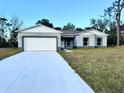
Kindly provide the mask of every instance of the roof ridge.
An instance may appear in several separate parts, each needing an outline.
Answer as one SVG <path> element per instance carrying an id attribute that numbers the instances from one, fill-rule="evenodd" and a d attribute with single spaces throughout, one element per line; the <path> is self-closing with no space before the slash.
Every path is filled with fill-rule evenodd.
<path id="1" fill-rule="evenodd" d="M 29 29 L 37 27 L 42 25 L 43 24 L 39 25 L 36 25 L 27 27 L 16 31 L 17 32 Z"/>
<path id="2" fill-rule="evenodd" d="M 32 26 L 19 30 L 15 31 L 18 32 L 19 32 L 30 29 L 37 27 L 43 26 L 43 27 L 57 31 L 58 31 L 62 32 L 59 30 L 57 30 L 53 28 L 51 28 L 41 24 L 36 25 Z"/>

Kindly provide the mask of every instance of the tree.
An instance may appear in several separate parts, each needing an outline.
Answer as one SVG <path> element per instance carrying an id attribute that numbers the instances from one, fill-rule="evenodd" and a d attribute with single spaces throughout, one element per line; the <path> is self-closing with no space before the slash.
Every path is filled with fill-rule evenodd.
<path id="1" fill-rule="evenodd" d="M 91 27 L 85 27 L 85 30 L 95 29 L 93 26 Z"/>
<path id="2" fill-rule="evenodd" d="M 49 23 L 51 22 L 47 19 L 41 19 L 43 20 L 38 20 L 36 23 L 36 25 L 40 25 L 41 24 L 46 26 L 52 28 L 54 27 L 52 23 Z"/>
<path id="3" fill-rule="evenodd" d="M 0 48 L 4 48 L 7 47 L 7 42 L 5 38 L 0 37 Z"/>
<path id="4" fill-rule="evenodd" d="M 111 21 L 109 24 L 109 31 L 108 29 L 107 34 L 109 34 L 108 38 L 107 42 L 108 40 L 108 45 L 111 46 L 115 46 L 116 44 L 116 30 L 115 21 Z"/>
<path id="5" fill-rule="evenodd" d="M 54 29 L 58 30 L 62 30 L 62 28 L 60 27 L 54 27 Z"/>
<path id="6" fill-rule="evenodd" d="M 116 37 L 117 35 L 116 42 L 116 46 L 119 46 L 120 44 L 120 28 L 121 16 L 122 10 L 124 7 L 124 0 L 117 0 L 112 4 L 114 5 L 110 7 L 105 10 L 105 15 L 109 15 L 107 16 L 112 17 L 116 20 L 116 30 L 117 28 Z"/>
<path id="7" fill-rule="evenodd" d="M 6 37 L 5 32 L 8 30 L 6 30 L 8 22 L 7 24 L 7 20 L 8 21 L 6 18 L 0 17 L 0 37 L 5 38 Z"/>
<path id="8" fill-rule="evenodd" d="M 74 30 L 79 31 L 85 31 L 85 30 L 79 27 L 78 27 Z"/>
<path id="9" fill-rule="evenodd" d="M 108 21 L 107 19 L 99 19 L 101 18 L 95 19 L 94 18 L 90 20 L 90 25 L 91 23 L 92 28 L 96 29 L 102 32 L 106 30 L 107 29 Z"/>
<path id="10" fill-rule="evenodd" d="M 74 30 L 75 29 L 75 25 L 71 23 L 66 23 L 68 24 L 64 26 L 63 29 L 64 30 Z"/>
<path id="11" fill-rule="evenodd" d="M 7 34 L 6 36 L 7 29 L 9 25 L 8 20 L 6 18 L 2 17 L 0 17 L 0 49 L 2 47 L 6 47 L 6 40 Z"/>
<path id="12" fill-rule="evenodd" d="M 120 27 L 120 31 L 124 31 L 124 24 L 122 22 L 122 25 Z"/>
<path id="13" fill-rule="evenodd" d="M 120 44 L 120 22 L 121 12 L 124 7 L 124 0 L 123 1 L 121 6 L 121 0 L 119 0 L 113 5 L 117 7 L 116 11 L 115 15 L 116 13 L 116 17 L 117 27 L 117 46 L 121 45 Z M 116 4 L 117 4 L 117 5 L 116 6 Z"/>
<path id="14" fill-rule="evenodd" d="M 11 26 L 10 29 L 10 39 L 8 40 L 10 48 L 11 47 L 17 47 L 18 43 L 17 42 L 17 32 L 14 31 L 21 29 L 21 27 L 23 23 L 23 22 L 19 20 L 15 15 L 13 18 L 12 16 L 12 19 L 10 21 Z"/>

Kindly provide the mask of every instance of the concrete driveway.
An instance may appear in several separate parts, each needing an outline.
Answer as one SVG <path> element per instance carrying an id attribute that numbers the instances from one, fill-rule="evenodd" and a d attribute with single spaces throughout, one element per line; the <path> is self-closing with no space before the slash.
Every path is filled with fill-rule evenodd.
<path id="1" fill-rule="evenodd" d="M 57 52 L 53 51 L 48 51 L 50 52 L 23 52 L 0 61 L 0 93 L 94 93 L 94 91 L 77 75 L 71 68 L 67 63 Z"/>

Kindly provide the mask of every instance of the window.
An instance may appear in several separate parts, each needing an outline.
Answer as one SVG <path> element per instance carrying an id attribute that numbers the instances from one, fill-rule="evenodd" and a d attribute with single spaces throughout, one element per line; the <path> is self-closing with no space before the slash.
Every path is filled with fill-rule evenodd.
<path id="1" fill-rule="evenodd" d="M 88 45 L 88 39 L 90 38 L 86 37 L 84 38 L 83 39 L 83 45 L 86 46 Z"/>
<path id="2" fill-rule="evenodd" d="M 102 38 L 97 38 L 97 46 L 101 46 Z"/>

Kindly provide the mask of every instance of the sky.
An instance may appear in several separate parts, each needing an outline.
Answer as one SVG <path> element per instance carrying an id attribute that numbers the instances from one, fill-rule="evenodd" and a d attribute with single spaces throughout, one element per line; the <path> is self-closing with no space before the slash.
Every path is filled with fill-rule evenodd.
<path id="1" fill-rule="evenodd" d="M 93 18 L 98 18 L 99 16 L 104 14 L 104 9 L 105 9 L 113 4 L 111 3 L 115 0 L 0 0 L 0 16 L 5 17 L 8 19 L 11 19 L 13 15 L 14 16 L 16 15 L 18 18 L 24 22 L 24 26 L 26 27 L 30 26 L 35 25 L 36 21 L 43 18 L 48 19 L 53 23 L 55 27 L 63 27 L 63 25 L 65 25 L 69 22 L 70 22 L 77 26 L 75 27 L 80 27 L 84 28 L 85 27 L 90 26 L 90 19 Z"/>

